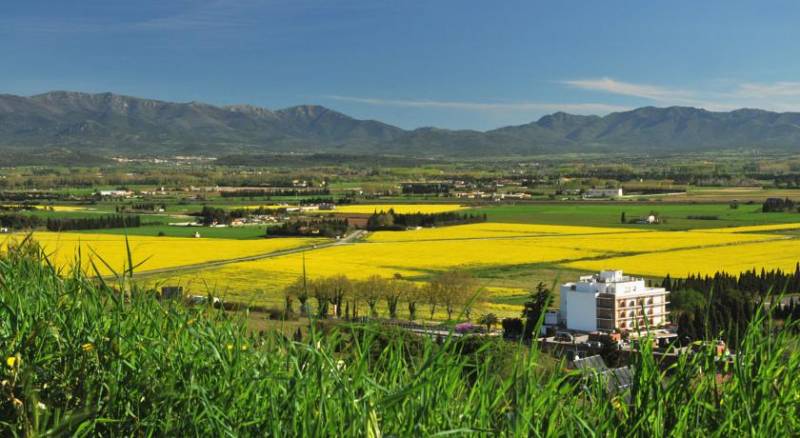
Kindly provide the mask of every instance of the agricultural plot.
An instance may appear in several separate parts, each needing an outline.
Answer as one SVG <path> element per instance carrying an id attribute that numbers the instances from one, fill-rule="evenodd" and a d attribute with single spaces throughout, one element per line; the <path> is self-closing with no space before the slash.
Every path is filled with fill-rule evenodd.
<path id="1" fill-rule="evenodd" d="M 490 222 L 438 228 L 427 228 L 402 232 L 379 232 L 369 235 L 369 241 L 378 242 L 399 242 L 437 240 L 481 239 L 492 238 L 517 237 L 584 235 L 606 234 L 615 233 L 632 233 L 641 232 L 642 230 L 622 228 L 589 227 L 531 224 L 500 223 Z"/>
<path id="2" fill-rule="evenodd" d="M 340 213 L 363 214 L 371 214 L 376 212 L 387 211 L 391 209 L 400 214 L 427 213 L 425 214 L 439 213 L 460 210 L 466 208 L 456 204 L 356 204 L 352 205 L 341 205 L 331 212 Z"/>
<path id="3" fill-rule="evenodd" d="M 615 257 L 599 260 L 585 260 L 568 263 L 566 267 L 584 270 L 597 270 L 611 267 L 640 275 L 659 277 L 670 275 L 678 278 L 690 274 L 712 274 L 717 271 L 722 270 L 732 273 L 738 273 L 748 270 L 777 269 L 793 271 L 800 260 L 800 242 L 796 239 L 774 241 L 724 246 L 711 249 L 705 248 L 663 252 L 654 252 L 624 257 Z"/>
<path id="4" fill-rule="evenodd" d="M 158 270 L 258 255 L 324 242 L 324 239 L 304 239 L 298 238 L 247 240 L 178 238 L 160 237 L 129 236 L 127 240 L 134 264 L 142 263 L 136 271 Z M 73 264 L 80 250 L 83 269 L 90 269 L 93 261 L 103 275 L 113 272 L 122 272 L 127 262 L 126 240 L 124 236 L 105 234 L 62 233 L 38 232 L 33 234 L 33 238 L 41 244 L 53 263 L 59 266 L 69 266 Z M 11 239 L 21 239 L 22 235 L 8 237 L 5 242 Z"/>
<path id="5" fill-rule="evenodd" d="M 207 270 L 159 277 L 159 281 L 182 284 L 191 289 L 218 290 L 222 287 L 229 298 L 240 301 L 279 305 L 283 298 L 281 289 L 302 274 L 304 265 L 307 275 L 312 278 L 343 274 L 355 280 L 374 275 L 391 277 L 397 274 L 416 281 L 425 281 L 440 272 L 454 268 L 470 270 L 478 277 L 486 289 L 487 302 L 480 308 L 504 315 L 517 313 L 526 289 L 534 286 L 525 282 L 537 271 L 571 278 L 580 273 L 612 268 L 647 276 L 684 275 L 688 273 L 711 273 L 723 269 L 733 272 L 762 267 L 790 269 L 800 258 L 800 242 L 791 236 L 750 232 L 751 228 L 715 230 L 665 231 L 616 228 L 489 223 L 400 232 L 374 232 L 361 242 L 253 261 L 232 264 Z"/>
<path id="6" fill-rule="evenodd" d="M 601 269 L 622 269 L 629 273 L 651 277 L 682 276 L 691 273 L 710 274 L 719 270 L 735 272 L 752 269 L 793 269 L 800 258 L 799 222 L 792 222 L 767 224 L 766 220 L 784 221 L 784 216 L 760 215 L 761 219 L 746 220 L 753 212 L 733 211 L 726 221 L 717 221 L 717 227 L 673 230 L 660 226 L 585 226 L 575 220 L 560 224 L 539 224 L 520 221 L 483 223 L 395 232 L 373 232 L 360 241 L 316 248 L 322 239 L 292 238 L 262 239 L 248 231 L 236 236 L 227 228 L 214 238 L 158 237 L 152 235 L 164 227 L 152 226 L 131 230 L 131 234 L 145 233 L 149 236 L 128 236 L 134 262 L 145 262 L 136 270 L 149 282 L 159 284 L 180 284 L 197 293 L 214 292 L 235 301 L 279 306 L 283 299 L 283 288 L 304 272 L 313 279 L 342 273 L 353 279 L 362 279 L 372 275 L 391 277 L 398 274 L 413 281 L 426 281 L 439 273 L 452 269 L 464 269 L 473 273 L 485 288 L 486 300 L 479 309 L 503 315 L 517 313 L 527 291 L 539 281 L 550 283 Z M 120 230 L 103 230 L 102 232 L 36 233 L 34 237 L 41 242 L 58 265 L 69 265 L 80 247 L 86 269 L 94 259 L 104 275 L 111 271 L 98 258 L 103 258 L 114 270 L 121 271 L 126 261 L 125 236 L 110 234 Z M 433 212 L 464 208 L 454 204 L 367 204 L 340 207 L 337 211 L 369 213 L 390 208 L 403 212 Z M 533 206 L 519 206 L 517 214 L 567 216 L 572 206 Z M 618 211 L 618 206 L 591 206 L 583 206 L 578 216 L 597 213 L 601 219 Z M 694 211 L 694 206 L 676 206 L 670 214 L 687 214 Z M 503 207 L 488 214 L 491 220 L 498 213 L 515 207 Z M 303 252 L 269 254 L 304 247 Z M 729 227 L 735 218 L 746 226 Z M 256 260 L 239 260 L 251 256 L 264 256 Z M 193 233 L 194 228 L 174 228 Z"/>
<path id="7" fill-rule="evenodd" d="M 621 224 L 621 214 L 625 212 L 627 220 L 644 217 L 653 212 L 665 221 L 656 227 L 660 230 L 681 230 L 748 226 L 787 223 L 797 223 L 800 217 L 796 212 L 762 214 L 760 204 L 741 204 L 735 210 L 724 204 L 633 203 L 626 200 L 613 203 L 551 203 L 491 206 L 476 209 L 475 213 L 486 213 L 491 222 L 565 225 L 654 229 L 652 225 Z"/>
<path id="8" fill-rule="evenodd" d="M 538 242 L 523 242 L 513 239 L 498 239 L 489 241 L 474 240 L 426 242 L 422 245 L 412 242 L 362 243 L 332 247 L 306 252 L 250 262 L 239 263 L 206 272 L 187 274 L 177 279 L 186 280 L 202 277 L 207 282 L 222 278 L 232 287 L 245 288 L 257 282 L 267 288 L 278 290 L 302 274 L 304 256 L 307 275 L 313 277 L 321 277 L 340 274 L 356 279 L 376 275 L 390 277 L 396 274 L 412 278 L 424 278 L 452 268 L 475 268 L 484 266 L 553 263 L 572 260 L 583 257 L 597 257 L 606 253 L 565 248 L 541 247 Z"/>

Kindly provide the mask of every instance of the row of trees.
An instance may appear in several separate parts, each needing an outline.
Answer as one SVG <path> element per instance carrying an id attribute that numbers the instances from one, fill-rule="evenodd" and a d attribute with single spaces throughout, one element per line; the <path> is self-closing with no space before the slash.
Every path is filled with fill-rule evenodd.
<path id="1" fill-rule="evenodd" d="M 412 227 L 429 227 L 455 225 L 484 222 L 487 220 L 486 214 L 477 214 L 452 212 L 399 214 L 390 209 L 388 212 L 376 212 L 368 218 L 367 229 L 372 230 L 402 230 Z"/>
<path id="2" fill-rule="evenodd" d="M 306 189 L 284 188 L 275 188 L 273 189 L 244 189 L 229 191 L 221 191 L 220 193 L 221 197 L 268 197 L 275 196 L 279 197 L 294 196 L 315 196 L 330 195 L 330 191 L 326 188 L 320 189 Z"/>
<path id="3" fill-rule="evenodd" d="M 28 214 L 12 213 L 0 214 L 0 227 L 7 228 L 12 230 L 31 229 L 42 227 L 43 221 L 40 217 Z"/>
<path id="4" fill-rule="evenodd" d="M 340 237 L 346 234 L 350 227 L 347 219 L 331 219 L 321 218 L 323 219 L 300 220 L 288 221 L 278 225 L 267 227 L 266 232 L 267 237 L 274 236 L 297 236 L 304 237 L 308 236 L 321 237 Z"/>
<path id="5" fill-rule="evenodd" d="M 265 215 L 286 214 L 286 208 L 273 208 L 265 206 L 261 206 L 254 208 L 239 208 L 228 210 L 221 208 L 204 205 L 200 212 L 192 213 L 192 215 L 200 218 L 200 222 L 206 226 L 217 224 L 230 224 L 233 220 L 255 216 Z"/>
<path id="6" fill-rule="evenodd" d="M 730 344 L 737 345 L 746 328 L 758 307 L 769 301 L 769 296 L 776 297 L 783 293 L 792 294 L 800 291 L 800 264 L 796 264 L 794 271 L 772 270 L 750 270 L 735 276 L 721 271 L 710 276 L 690 275 L 682 279 L 674 279 L 667 275 L 662 282 L 662 286 L 671 291 L 670 295 L 672 319 L 677 322 L 680 335 L 693 339 L 704 339 L 715 338 L 720 334 Z"/>
<path id="7" fill-rule="evenodd" d="M 783 199 L 779 198 L 768 198 L 762 205 L 762 212 L 768 213 L 769 212 L 797 212 L 798 210 L 797 206 L 795 202 L 788 198 Z"/>
<path id="8" fill-rule="evenodd" d="M 480 299 L 481 289 L 477 281 L 467 272 L 455 270 L 442 273 L 423 286 L 404 279 L 397 273 L 392 279 L 374 276 L 361 280 L 351 280 L 343 275 L 312 279 L 302 276 L 284 290 L 286 312 L 294 312 L 295 299 L 299 305 L 299 310 L 302 315 L 313 315 L 322 318 L 332 315 L 338 318 L 357 318 L 361 309 L 367 307 L 370 317 L 381 317 L 381 303 L 386 309 L 386 316 L 393 319 L 397 318 L 401 308 L 405 306 L 409 320 L 418 320 L 420 307 L 426 304 L 430 319 L 434 318 L 437 310 L 444 310 L 450 319 L 460 311 L 469 320 L 475 302 Z M 312 310 L 312 299 L 317 306 Z"/>
<path id="9" fill-rule="evenodd" d="M 50 231 L 87 230 L 96 229 L 125 228 L 138 227 L 142 224 L 139 216 L 125 215 L 108 215 L 106 216 L 71 218 L 48 218 L 46 224 L 46 228 Z"/>
<path id="10" fill-rule="evenodd" d="M 128 211 L 140 211 L 147 212 L 166 211 L 167 208 L 165 203 L 141 202 L 143 203 L 131 203 L 127 205 L 119 205 L 115 206 L 115 211 L 118 213 L 122 213 Z"/>
<path id="11" fill-rule="evenodd" d="M 300 205 L 307 205 L 330 204 L 349 204 L 353 203 L 354 199 L 350 197 L 344 197 L 336 199 L 330 197 L 320 197 L 302 198 L 298 201 Z"/>

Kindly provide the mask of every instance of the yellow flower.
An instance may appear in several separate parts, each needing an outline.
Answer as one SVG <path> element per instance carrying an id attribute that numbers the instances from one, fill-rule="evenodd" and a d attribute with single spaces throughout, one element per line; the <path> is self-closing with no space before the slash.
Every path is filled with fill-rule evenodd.
<path id="1" fill-rule="evenodd" d="M 13 368 L 20 362 L 16 356 L 11 356 L 6 359 L 6 363 L 9 368 Z"/>
<path id="2" fill-rule="evenodd" d="M 81 347 L 84 352 L 89 352 L 93 351 L 95 347 L 94 344 L 90 343 L 83 343 Z"/>
<path id="3" fill-rule="evenodd" d="M 228 344 L 227 343 L 226 348 L 229 350 L 233 350 L 233 344 Z"/>
<path id="4" fill-rule="evenodd" d="M 248 350 L 248 346 L 244 345 L 242 347 L 241 345 L 241 350 L 244 351 Z"/>

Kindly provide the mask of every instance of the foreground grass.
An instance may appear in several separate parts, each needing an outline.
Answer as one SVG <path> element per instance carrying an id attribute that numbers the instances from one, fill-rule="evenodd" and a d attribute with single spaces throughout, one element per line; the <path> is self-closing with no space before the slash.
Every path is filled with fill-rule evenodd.
<path id="1" fill-rule="evenodd" d="M 499 341 L 434 341 L 370 326 L 343 327 L 322 333 L 314 330 L 301 342 L 280 335 L 248 333 L 242 321 L 210 308 L 186 308 L 176 303 L 160 303 L 122 278 L 115 286 L 94 283 L 78 273 L 58 276 L 35 247 L 26 246 L 0 258 L 0 434 L 13 435 L 71 434 L 75 435 L 264 436 L 424 436 L 440 433 L 517 436 L 537 435 L 714 436 L 787 434 L 800 428 L 800 355 L 787 331 L 776 331 L 762 315 L 751 326 L 735 360 L 723 366 L 710 350 L 686 357 L 662 371 L 647 350 L 634 358 L 634 384 L 623 394 L 608 394 L 604 384 L 561 371 L 544 370 L 538 352 Z"/>

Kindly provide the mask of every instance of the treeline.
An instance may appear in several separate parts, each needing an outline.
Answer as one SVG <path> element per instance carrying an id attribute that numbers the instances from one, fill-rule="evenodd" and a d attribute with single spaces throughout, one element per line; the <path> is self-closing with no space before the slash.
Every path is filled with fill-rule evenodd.
<path id="1" fill-rule="evenodd" d="M 330 195 L 330 191 L 326 188 L 320 189 L 305 189 L 283 188 L 274 188 L 272 189 L 245 189 L 230 191 L 224 191 L 220 192 L 221 197 L 229 198 L 234 197 L 268 197 L 275 196 L 279 197 L 296 196 L 319 196 Z"/>
<path id="2" fill-rule="evenodd" d="M 670 296 L 672 317 L 677 324 L 679 336 L 694 339 L 703 339 L 716 337 L 721 333 L 723 338 L 730 344 L 737 346 L 745 329 L 754 315 L 757 307 L 763 304 L 768 295 L 776 296 L 782 293 L 795 293 L 800 291 L 800 265 L 796 265 L 794 272 L 788 272 L 778 269 L 769 271 L 763 270 L 759 271 L 753 270 L 744 272 L 737 276 L 722 272 L 718 272 L 711 276 L 690 275 L 683 279 L 673 279 L 668 275 L 662 282 L 662 286 L 671 292 Z"/>
<path id="3" fill-rule="evenodd" d="M 15 213 L 5 213 L 0 215 L 0 227 L 12 230 L 34 229 L 43 226 L 43 221 L 40 217 L 32 215 Z"/>
<path id="4" fill-rule="evenodd" d="M 339 205 L 352 204 L 355 200 L 351 197 L 344 197 L 336 199 L 332 197 L 315 197 L 313 198 L 305 198 L 300 200 L 299 203 L 301 205 L 332 204 Z"/>
<path id="5" fill-rule="evenodd" d="M 66 193 L 44 192 L 14 191 L 0 191 L 0 201 L 22 202 L 29 201 L 39 201 L 43 200 L 54 201 L 59 201 L 76 200 L 81 198 Z"/>
<path id="6" fill-rule="evenodd" d="M 341 168 L 345 166 L 360 166 L 369 168 L 380 167 L 412 167 L 436 164 L 441 161 L 433 159 L 395 156 L 385 156 L 369 154 L 352 155 L 348 154 L 325 153 L 309 154 L 294 154 L 267 154 L 263 155 L 253 154 L 238 154 L 219 157 L 215 164 L 220 165 L 247 166 L 293 167 L 307 167 L 330 166 Z"/>
<path id="7" fill-rule="evenodd" d="M 363 280 L 351 280 L 343 275 L 312 279 L 301 276 L 284 290 L 285 308 L 288 313 L 294 312 L 295 299 L 299 305 L 299 312 L 303 315 L 314 315 L 321 318 L 330 316 L 349 319 L 364 316 L 377 317 L 386 316 L 395 320 L 404 306 L 409 320 L 413 321 L 419 318 L 422 305 L 427 306 L 427 315 L 432 320 L 438 310 L 443 310 L 451 320 L 460 313 L 469 321 L 474 304 L 480 301 L 481 286 L 468 272 L 455 270 L 441 273 L 423 286 L 404 279 L 397 273 L 392 279 L 373 276 Z M 369 311 L 367 315 L 361 315 L 359 310 L 365 308 Z M 385 304 L 386 313 L 381 315 L 381 303 Z"/>
<path id="8" fill-rule="evenodd" d="M 117 213 L 128 211 L 142 211 L 147 212 L 166 211 L 166 203 L 159 203 L 146 202 L 144 203 L 133 203 L 126 205 L 116 206 L 115 209 Z"/>
<path id="9" fill-rule="evenodd" d="M 332 237 L 341 237 L 350 229 L 349 222 L 345 219 L 321 219 L 317 220 L 298 220 L 286 222 L 279 225 L 267 227 L 266 232 L 267 237 L 276 236 L 295 236 L 306 237 L 311 236 Z"/>
<path id="10" fill-rule="evenodd" d="M 444 194 L 449 193 L 452 184 L 444 183 L 404 183 L 402 186 L 402 194 Z"/>
<path id="11" fill-rule="evenodd" d="M 795 202 L 788 198 L 783 199 L 779 198 L 768 198 L 762 205 L 762 212 L 768 213 L 769 212 L 798 212 L 797 206 Z"/>
<path id="12" fill-rule="evenodd" d="M 399 214 L 390 209 L 388 212 L 383 212 L 375 213 L 368 218 L 367 225 L 367 230 L 402 230 L 414 227 L 428 227 L 456 225 L 485 222 L 487 218 L 486 214 L 478 214 L 451 212 Z"/>
<path id="13" fill-rule="evenodd" d="M 109 215 L 107 216 L 75 218 L 47 218 L 46 227 L 49 231 L 89 230 L 94 229 L 129 228 L 141 226 L 141 220 L 139 216 L 127 215 Z"/>
<path id="14" fill-rule="evenodd" d="M 280 214 L 287 212 L 285 208 L 273 208 L 262 206 L 251 209 L 242 208 L 227 210 L 220 208 L 208 206 L 204 206 L 202 211 L 190 214 L 193 216 L 199 217 L 202 224 L 206 226 L 221 224 L 229 225 L 234 220 L 254 216 Z"/>

